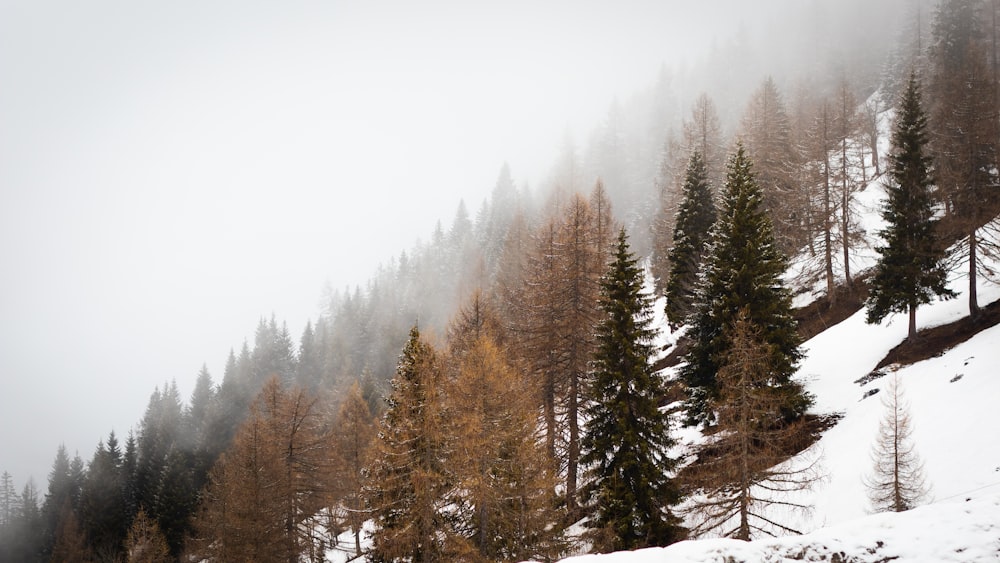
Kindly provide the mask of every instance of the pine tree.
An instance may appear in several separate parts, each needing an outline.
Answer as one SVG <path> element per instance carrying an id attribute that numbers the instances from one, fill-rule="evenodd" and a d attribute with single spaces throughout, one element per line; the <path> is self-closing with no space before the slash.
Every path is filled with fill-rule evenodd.
<path id="1" fill-rule="evenodd" d="M 680 499 L 679 489 L 667 475 L 677 463 L 666 452 L 673 445 L 665 415 L 658 410 L 658 402 L 663 394 L 663 380 L 652 370 L 651 361 L 654 353 L 651 298 L 643 289 L 643 274 L 629 248 L 626 234 L 623 228 L 619 235 L 613 263 L 602 281 L 600 305 L 603 315 L 596 329 L 598 347 L 593 360 L 593 371 L 584 433 L 582 463 L 591 468 L 584 492 L 592 517 L 588 525 L 595 529 L 595 542 L 602 550 L 618 550 L 669 544 L 684 537 L 678 520 L 668 509 Z"/>
<path id="2" fill-rule="evenodd" d="M 763 339 L 771 348 L 771 372 L 767 383 L 785 397 L 778 414 L 789 422 L 803 414 L 812 401 L 792 378 L 802 354 L 799 348 L 801 342 L 792 313 L 790 293 L 780 278 L 787 268 L 787 260 L 776 244 L 770 220 L 763 210 L 763 197 L 753 172 L 751 163 L 742 146 L 738 145 L 728 164 L 726 188 L 718 221 L 713 231 L 703 279 L 699 288 L 697 309 L 693 317 L 692 346 L 681 369 L 681 376 L 689 389 L 688 411 L 690 423 L 709 423 L 713 420 L 710 404 L 720 393 L 716 374 L 731 343 L 725 328 L 732 324 L 738 311 L 746 309 L 750 321 L 764 329 Z"/>
<path id="3" fill-rule="evenodd" d="M 671 325 L 676 326 L 682 325 L 693 310 L 698 277 L 704 257 L 711 229 L 716 219 L 716 211 L 712 193 L 707 181 L 707 169 L 700 152 L 695 151 L 689 161 L 682 193 L 683 198 L 677 215 L 673 236 L 674 244 L 669 254 L 670 270 L 665 292 L 666 298 L 666 315 Z"/>
<path id="4" fill-rule="evenodd" d="M 935 224 L 932 196 L 931 159 L 926 153 L 927 139 L 927 120 L 921 106 L 920 89 L 915 75 L 912 73 L 900 103 L 889 158 L 889 182 L 886 188 L 888 196 L 882 207 L 881 215 L 888 225 L 879 232 L 886 245 L 875 248 L 879 256 L 872 279 L 867 306 L 867 323 L 878 324 L 891 313 L 909 312 L 908 339 L 913 340 L 916 336 L 916 310 L 919 305 L 929 303 L 934 296 L 953 297 L 954 293 L 946 287 L 947 273 L 942 264 L 943 254 L 935 235 Z"/>
<path id="5" fill-rule="evenodd" d="M 896 374 L 894 374 L 881 400 L 886 412 L 880 423 L 877 438 L 872 450 L 873 472 L 863 480 L 874 512 L 891 511 L 900 512 L 913 508 L 926 498 L 928 492 L 921 462 L 912 442 L 912 421 Z"/>

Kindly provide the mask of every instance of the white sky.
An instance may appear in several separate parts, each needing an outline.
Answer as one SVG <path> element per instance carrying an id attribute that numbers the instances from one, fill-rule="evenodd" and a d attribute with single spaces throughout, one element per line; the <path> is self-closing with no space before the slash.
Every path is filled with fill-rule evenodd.
<path id="1" fill-rule="evenodd" d="M 210 0 L 167 2 L 124 1 L 0 0 L 0 421 L 0 470 L 10 470 L 20 484 L 32 473 L 41 489 L 59 442 L 88 459 L 97 441 L 113 429 L 123 436 L 139 420 L 154 386 L 175 378 L 186 398 L 203 361 L 218 383 L 227 352 L 250 337 L 261 315 L 286 319 L 296 341 L 307 318 L 315 318 L 324 281 L 338 287 L 363 283 L 378 264 L 427 235 L 438 218 L 450 220 L 461 197 L 474 213 L 507 160 L 518 182 L 538 183 L 568 128 L 582 134 L 598 122 L 616 95 L 626 96 L 653 81 L 661 64 L 708 45 L 720 28 L 709 23 L 721 13 L 732 28 L 735 2 L 640 1 L 308 1 L 262 2 Z"/>

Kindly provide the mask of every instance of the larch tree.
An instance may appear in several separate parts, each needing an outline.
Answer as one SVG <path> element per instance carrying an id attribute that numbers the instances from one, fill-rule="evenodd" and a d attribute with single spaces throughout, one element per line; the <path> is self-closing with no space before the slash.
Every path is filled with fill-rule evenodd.
<path id="1" fill-rule="evenodd" d="M 148 517 L 144 510 L 140 510 L 136 516 L 128 531 L 124 545 L 125 553 L 125 562 L 130 563 L 170 563 L 174 560 L 170 553 L 166 540 L 155 521 Z"/>
<path id="2" fill-rule="evenodd" d="M 822 240 L 819 244 L 822 250 L 823 268 L 827 293 L 832 299 L 835 295 L 836 281 L 834 271 L 834 256 L 836 251 L 833 231 L 834 227 L 834 207 L 833 176 L 830 156 L 832 145 L 832 137 L 833 125 L 829 100 L 823 100 L 818 106 L 809 137 L 809 153 L 816 163 L 815 173 L 813 179 L 817 186 L 821 202 L 819 211 L 822 220 L 816 221 L 819 225 Z"/>
<path id="3" fill-rule="evenodd" d="M 580 413 L 583 390 L 594 345 L 592 328 L 597 321 L 598 312 L 597 308 L 602 254 L 598 252 L 594 218 L 588 201 L 582 195 L 574 195 L 565 211 L 558 239 L 562 249 L 561 280 L 558 286 L 563 303 L 558 325 L 554 327 L 560 336 L 559 348 L 564 358 L 561 378 L 566 384 L 564 395 L 566 418 L 566 504 L 570 514 L 576 509 L 580 448 Z"/>
<path id="4" fill-rule="evenodd" d="M 802 416 L 812 400 L 792 377 L 802 355 L 797 325 L 792 314 L 791 295 L 781 278 L 787 268 L 787 259 L 778 248 L 771 223 L 764 209 L 763 196 L 744 148 L 739 144 L 728 164 L 726 186 L 718 219 L 713 232 L 697 299 L 698 307 L 692 317 L 692 345 L 680 374 L 688 389 L 688 423 L 710 424 L 713 420 L 712 403 L 718 396 L 722 386 L 715 375 L 732 344 L 727 327 L 731 325 L 739 311 L 746 310 L 749 321 L 765 330 L 762 337 L 769 346 L 771 357 L 768 385 L 784 398 L 779 408 L 781 418 L 790 421 Z"/>
<path id="5" fill-rule="evenodd" d="M 538 382 L 543 424 L 545 435 L 544 444 L 549 463 L 549 472 L 553 475 L 559 475 L 560 464 L 557 449 L 559 430 L 557 414 L 557 400 L 561 392 L 560 375 L 564 361 L 560 351 L 560 332 L 554 329 L 560 321 L 562 312 L 558 281 L 561 273 L 560 259 L 561 251 L 557 237 L 558 225 L 552 218 L 534 232 L 532 246 L 525 274 L 523 291 L 520 295 L 523 312 L 520 316 L 520 327 L 514 330 L 519 339 L 521 353 L 525 356 L 525 364 Z"/>
<path id="6" fill-rule="evenodd" d="M 690 119 L 685 120 L 682 127 L 684 148 L 687 155 L 697 151 L 701 156 L 705 164 L 707 182 L 713 185 L 719 185 L 723 179 L 725 163 L 725 152 L 721 125 L 716 107 L 712 99 L 705 93 L 701 93 L 692 105 Z"/>
<path id="7" fill-rule="evenodd" d="M 589 468 L 583 492 L 591 518 L 587 525 L 593 529 L 591 536 L 597 549 L 611 551 L 669 544 L 684 538 L 684 530 L 669 508 L 680 500 L 680 491 L 669 475 L 677 462 L 667 454 L 673 444 L 666 416 L 658 410 L 658 403 L 664 392 L 663 380 L 652 369 L 655 331 L 651 323 L 653 313 L 651 297 L 643 291 L 643 273 L 629 249 L 626 233 L 623 228 L 619 234 L 613 262 L 601 283 L 601 318 L 596 329 L 598 346 L 593 359 L 593 371 L 584 429 L 582 463 Z"/>
<path id="8" fill-rule="evenodd" d="M 987 225 L 1000 211 L 1000 198 L 996 194 L 1000 176 L 997 171 L 1000 124 L 997 119 L 996 43 L 995 27 L 991 38 L 984 29 L 995 14 L 987 13 L 987 3 L 980 0 L 947 0 L 942 3 L 935 17 L 930 50 L 929 105 L 929 147 L 934 156 L 936 182 L 939 196 L 949 216 L 949 235 L 959 242 L 952 247 L 950 259 L 958 268 L 964 262 L 964 273 L 968 280 L 968 306 L 970 315 L 974 320 L 980 315 L 976 285 L 980 276 L 997 279 L 990 265 L 1000 253 L 997 225 Z M 992 70 L 989 58 L 992 50 Z"/>
<path id="9" fill-rule="evenodd" d="M 851 272 L 851 246 L 860 238 L 855 215 L 853 194 L 858 190 L 857 169 L 864 169 L 863 154 L 859 157 L 853 147 L 859 128 L 859 120 L 856 100 L 846 79 L 842 79 L 837 87 L 835 102 L 834 126 L 836 134 L 839 162 L 837 181 L 839 192 L 837 224 L 843 264 L 844 283 L 849 290 L 853 283 Z"/>
<path id="10" fill-rule="evenodd" d="M 802 466 L 786 465 L 788 440 L 799 430 L 796 424 L 786 425 L 777 414 L 785 407 L 786 397 L 769 383 L 774 380 L 774 347 L 765 340 L 765 331 L 751 322 L 748 309 L 744 306 L 725 330 L 730 344 L 724 352 L 718 375 L 721 391 L 711 403 L 718 414 L 718 430 L 699 453 L 700 460 L 695 461 L 692 484 L 700 490 L 688 507 L 697 534 L 714 534 L 748 541 L 760 535 L 774 535 L 800 532 L 779 521 L 770 511 L 775 508 L 807 510 L 808 506 L 795 500 L 796 491 L 810 488 L 819 478 L 817 460 L 814 456 Z"/>
<path id="11" fill-rule="evenodd" d="M 670 269 L 669 253 L 673 245 L 673 234 L 677 211 L 680 203 L 680 171 L 676 170 L 679 166 L 677 153 L 681 152 L 681 144 L 675 133 L 671 132 L 664 143 L 660 156 L 660 162 L 654 184 L 657 196 L 658 207 L 651 224 L 652 248 L 650 258 L 650 271 L 657 294 L 662 295 L 665 291 Z"/>
<path id="12" fill-rule="evenodd" d="M 419 330 L 413 327 L 399 359 L 396 375 L 392 381 L 392 390 L 387 400 L 388 407 L 379 425 L 370 469 L 371 481 L 365 495 L 374 520 L 373 545 L 367 555 L 371 561 L 392 561 L 407 559 L 415 563 L 439 561 L 446 557 L 447 539 L 452 533 L 452 516 L 444 508 L 443 499 L 447 498 L 450 487 L 450 471 L 446 463 L 450 441 L 444 408 L 441 367 L 437 351 L 421 337 Z"/>
<path id="13" fill-rule="evenodd" d="M 13 483 L 13 477 L 9 472 L 5 471 L 0 476 L 0 529 L 5 529 L 10 526 L 19 507 L 19 499 L 17 491 Z"/>
<path id="14" fill-rule="evenodd" d="M 916 310 L 919 305 L 929 303 L 934 296 L 951 297 L 955 294 L 946 287 L 947 273 L 943 263 L 943 253 L 936 235 L 932 194 L 931 157 L 926 153 L 927 141 L 927 120 L 921 105 L 921 95 L 916 76 L 912 73 L 899 105 L 889 158 L 887 197 L 880 212 L 887 225 L 879 232 L 886 245 L 875 248 L 879 256 L 871 282 L 870 294 L 867 303 L 867 323 L 878 324 L 891 313 L 909 313 L 908 339 L 913 340 L 916 336 Z"/>
<path id="15" fill-rule="evenodd" d="M 511 367 L 506 350 L 497 343 L 489 327 L 498 325 L 491 320 L 495 315 L 475 297 L 463 310 L 450 332 L 453 337 L 462 335 L 449 345 L 447 396 L 452 410 L 451 419 L 455 442 L 448 459 L 455 485 L 452 499 L 456 512 L 456 536 L 451 555 L 468 561 L 518 561 L 531 558 L 556 556 L 560 550 L 552 492 L 556 482 L 546 468 L 547 462 L 538 434 L 534 383 Z"/>
<path id="16" fill-rule="evenodd" d="M 362 556 L 361 535 L 363 524 L 369 517 L 369 513 L 365 505 L 364 490 L 367 480 L 365 475 L 375 434 L 374 420 L 368 404 L 363 395 L 359 381 L 355 381 L 348 391 L 338 412 L 332 436 L 332 452 L 334 459 L 336 482 L 334 486 L 334 496 L 338 501 L 337 521 L 339 525 L 348 528 L 353 532 L 355 555 Z"/>
<path id="17" fill-rule="evenodd" d="M 804 225 L 808 199 L 795 180 L 800 156 L 793 141 L 791 123 L 782 97 L 774 80 L 768 76 L 753 95 L 741 122 L 741 135 L 746 151 L 755 164 L 757 179 L 763 198 L 763 207 L 771 217 L 775 239 L 784 253 L 788 254 L 796 251 L 807 243 L 807 230 Z"/>
<path id="18" fill-rule="evenodd" d="M 674 244 L 669 253 L 670 270 L 665 290 L 666 302 L 666 316 L 672 327 L 681 326 L 693 311 L 699 272 L 703 262 L 711 229 L 716 219 L 716 212 L 713 195 L 708 180 L 706 164 L 699 151 L 695 151 L 690 157 L 682 192 L 682 199 L 675 223 L 673 238 Z"/>
<path id="19" fill-rule="evenodd" d="M 298 561 L 301 555 L 314 552 L 322 538 L 313 537 L 311 527 L 303 525 L 329 503 L 330 469 L 326 420 L 318 407 L 316 398 L 300 388 L 284 388 L 277 376 L 271 376 L 251 406 L 250 416 L 240 429 L 231 448 L 221 456 L 212 469 L 195 525 L 194 546 L 197 555 L 225 560 L 241 560 Z"/>
<path id="20" fill-rule="evenodd" d="M 927 497 L 929 490 L 927 486 L 922 463 L 916 451 L 912 437 L 912 420 L 897 375 L 893 375 L 882 397 L 885 412 L 880 422 L 877 437 L 871 452 L 872 472 L 863 479 L 873 512 L 895 511 L 900 512 L 912 509 Z"/>
<path id="21" fill-rule="evenodd" d="M 580 194 L 571 194 L 555 215 L 537 230 L 526 274 L 522 306 L 524 310 L 522 327 L 517 331 L 524 363 L 539 382 L 539 392 L 550 474 L 562 476 L 566 511 L 573 513 L 577 508 L 580 444 L 580 414 L 589 362 L 595 346 L 592 329 L 598 318 L 599 280 L 608 256 L 608 233 L 614 224 L 610 206 L 603 192 L 603 185 L 598 185 L 589 199 Z"/>
<path id="22" fill-rule="evenodd" d="M 55 531 L 54 539 L 49 560 L 52 563 L 89 563 L 95 559 L 87 543 L 85 535 L 79 525 L 77 516 L 68 498 L 63 504 Z"/>
<path id="23" fill-rule="evenodd" d="M 677 214 L 683 199 L 683 184 L 687 178 L 685 171 L 690 162 L 690 155 L 697 151 L 703 161 L 705 181 L 712 186 L 721 185 L 724 173 L 725 157 L 722 130 L 715 104 L 707 94 L 703 93 L 693 102 L 690 118 L 683 121 L 680 139 L 668 138 L 664 146 L 659 172 L 656 180 L 659 203 L 659 209 L 653 220 L 653 246 L 650 264 L 656 290 L 661 294 L 665 293 L 672 265 L 670 253 L 676 243 L 675 237 Z"/>

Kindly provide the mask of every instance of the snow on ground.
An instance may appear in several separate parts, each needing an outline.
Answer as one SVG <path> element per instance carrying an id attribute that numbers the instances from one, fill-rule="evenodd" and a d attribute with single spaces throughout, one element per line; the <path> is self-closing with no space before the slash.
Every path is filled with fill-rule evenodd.
<path id="1" fill-rule="evenodd" d="M 883 561 L 898 557 L 900 561 L 1000 561 L 1000 417 L 995 413 L 1000 384 L 996 366 L 1000 365 L 1000 325 L 986 330 L 940 356 L 908 366 L 888 368 L 897 374 L 912 420 L 914 441 L 932 491 L 927 506 L 902 514 L 871 515 L 862 479 L 871 469 L 870 453 L 884 409 L 879 394 L 865 396 L 888 385 L 889 377 L 881 377 L 860 385 L 857 381 L 874 370 L 878 362 L 907 336 L 907 315 L 890 316 L 882 325 L 866 325 L 864 309 L 803 344 L 805 355 L 797 375 L 816 399 L 813 411 L 819 414 L 841 414 L 843 418 L 823 435 L 815 446 L 789 463 L 805 463 L 806 458 L 819 451 L 825 480 L 795 497 L 813 506 L 810 514 L 779 513 L 774 516 L 807 535 L 749 542 L 721 539 L 682 542 L 667 548 L 565 559 L 566 563 L 643 563 L 653 561 L 689 561 L 694 562 L 823 560 L 843 551 L 842 561 Z M 917 309 L 918 329 L 950 323 L 967 315 L 967 279 L 955 279 L 950 287 L 961 295 L 955 300 L 933 302 Z M 675 429 L 675 436 L 683 443 L 681 452 L 702 440 L 696 429 Z M 1000 299 L 1000 287 L 984 282 L 978 288 L 981 305 Z"/>
<path id="2" fill-rule="evenodd" d="M 562 563 L 728 563 L 738 561 L 750 562 L 837 561 L 859 563 L 894 561 L 937 563 L 950 562 L 970 563 L 1000 560 L 1000 494 L 994 494 L 968 501 L 958 500 L 921 507 L 899 514 L 877 514 L 820 530 L 807 535 L 745 542 L 728 539 L 716 539 L 680 542 L 665 548 L 654 548 L 603 555 L 588 555 L 565 559 Z"/>
<path id="3" fill-rule="evenodd" d="M 887 385 L 888 376 L 858 384 L 890 350 L 907 337 L 907 315 L 890 316 L 882 325 L 866 325 L 863 310 L 806 342 L 798 376 L 816 399 L 813 412 L 843 416 L 811 449 L 788 463 L 801 464 L 819 452 L 824 480 L 794 499 L 814 506 L 810 514 L 784 513 L 774 517 L 806 535 L 744 542 L 726 539 L 689 540 L 669 547 L 565 559 L 565 563 L 644 563 L 658 561 L 696 562 L 834 560 L 846 562 L 907 561 L 1000 561 L 1000 417 L 995 406 L 1000 396 L 1000 345 L 1000 326 L 988 329 L 941 355 L 909 366 L 886 369 L 896 372 L 911 415 L 915 448 L 923 461 L 931 495 L 926 505 L 904 513 L 871 515 L 862 479 L 871 469 L 870 453 L 884 409 L 877 392 Z M 883 225 L 878 211 L 885 194 L 879 178 L 854 195 L 860 225 L 870 243 L 856 251 L 851 270 L 856 273 L 875 264 L 875 234 Z M 954 279 L 950 287 L 961 295 L 956 299 L 923 305 L 917 311 L 918 329 L 950 323 L 967 315 L 967 279 Z M 699 430 L 673 425 L 674 436 L 681 444 L 672 454 L 682 455 L 704 440 Z M 681 332 L 670 332 L 663 318 L 662 298 L 655 303 L 655 324 L 663 329 L 655 344 L 662 347 L 675 344 Z M 349 561 L 353 554 L 353 538 L 346 534 L 340 537 L 340 548 L 328 551 L 328 561 Z M 1000 298 L 1000 287 L 983 282 L 978 289 L 981 306 Z M 825 288 L 816 287 L 797 296 L 796 306 L 802 306 Z M 887 131 L 891 116 L 883 115 L 883 131 Z M 882 155 L 888 150 L 887 141 L 882 141 Z"/>
<path id="4" fill-rule="evenodd" d="M 566 559 L 566 563 L 643 563 L 649 561 L 762 561 L 827 560 L 839 553 L 841 561 L 1000 561 L 1000 417 L 995 412 L 1000 386 L 996 365 L 1000 365 L 1000 326 L 988 329 L 941 355 L 906 367 L 892 366 L 882 372 L 896 372 L 912 419 L 914 442 L 931 489 L 927 505 L 902 514 L 871 515 L 862 478 L 871 471 L 871 450 L 884 410 L 879 393 L 889 382 L 889 376 L 859 383 L 907 334 L 907 315 L 893 315 L 880 325 L 867 325 L 863 310 L 806 342 L 798 376 L 815 398 L 814 413 L 842 415 L 842 419 L 808 451 L 788 463 L 801 465 L 818 452 L 825 478 L 810 490 L 797 493 L 794 500 L 813 506 L 809 514 L 787 512 L 773 515 L 806 535 L 746 542 L 724 539 L 692 540 L 661 549 Z M 885 225 L 878 213 L 885 194 L 881 178 L 854 194 L 859 224 L 869 244 L 856 249 L 851 268 L 854 273 L 875 265 L 876 232 Z M 967 278 L 958 277 L 949 284 L 959 297 L 922 306 L 917 311 L 918 329 L 942 325 L 968 316 Z M 683 443 L 674 453 L 683 453 L 704 440 L 697 430 L 675 427 L 675 436 Z M 980 282 L 978 289 L 980 306 L 1000 299 L 1000 286 Z M 796 307 L 805 305 L 826 288 L 821 283 L 797 296 Z M 807 260 L 799 260 L 787 280 L 806 279 Z M 887 112 L 881 121 L 886 134 L 892 116 Z M 664 335 L 664 342 L 675 343 L 677 335 Z M 886 155 L 888 134 L 884 135 L 881 149 Z"/>

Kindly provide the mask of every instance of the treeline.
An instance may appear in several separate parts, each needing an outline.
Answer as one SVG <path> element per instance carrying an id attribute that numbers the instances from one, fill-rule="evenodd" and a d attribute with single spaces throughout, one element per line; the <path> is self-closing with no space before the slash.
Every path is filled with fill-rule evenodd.
<path id="1" fill-rule="evenodd" d="M 852 196 L 878 176 L 898 193 L 927 196 L 911 210 L 891 198 L 883 212 L 889 225 L 874 278 L 869 314 L 873 323 L 891 312 L 909 312 L 941 292 L 940 268 L 962 268 L 970 281 L 970 314 L 976 314 L 975 284 L 995 248 L 984 227 L 997 213 L 997 6 L 979 0 L 946 0 L 932 18 L 922 2 L 908 3 L 894 51 L 880 62 L 863 61 L 864 72 L 830 72 L 814 87 L 782 95 L 778 80 L 765 77 L 734 120 L 731 88 L 718 107 L 709 94 L 692 95 L 686 116 L 675 110 L 683 98 L 663 77 L 651 93 L 614 108 L 581 157 L 570 143 L 543 193 L 517 187 L 505 166 L 490 197 L 473 216 L 461 204 L 452 223 L 381 268 L 364 288 L 332 292 L 322 316 L 295 340 L 273 317 L 258 325 L 253 344 L 231 352 L 219 384 L 203 369 L 186 404 L 171 382 L 154 391 L 141 424 L 124 439 L 111 432 L 87 462 L 59 448 L 43 495 L 31 481 L 18 492 L 6 472 L 0 482 L 0 561 L 300 560 L 319 560 L 334 547 L 381 560 L 550 560 L 572 549 L 611 550 L 666 544 L 696 532 L 746 537 L 784 529 L 780 522 L 763 525 L 761 507 L 781 499 L 754 495 L 758 485 L 807 487 L 815 476 L 811 469 L 783 474 L 772 468 L 789 455 L 812 400 L 792 377 L 801 355 L 786 276 L 790 254 L 806 263 L 799 286 L 821 282 L 831 298 L 855 280 L 852 255 L 868 238 L 858 230 Z M 636 256 L 648 256 L 654 294 L 667 296 L 667 321 L 686 328 L 690 346 L 679 380 L 685 393 L 682 419 L 718 429 L 690 482 L 676 481 L 663 377 L 650 372 L 655 329 Z M 893 267 L 898 256 L 925 259 L 929 280 Z M 892 147 L 883 155 L 878 136 L 899 99 Z M 675 507 L 686 492 L 699 516 L 683 515 L 695 528 L 685 531 Z M 569 537 L 567 527 L 586 518 L 588 533 Z M 350 529 L 355 541 L 335 547 L 335 537 Z M 374 524 L 370 545 L 361 528 Z M 921 232 L 920 241 L 894 234 Z"/>

